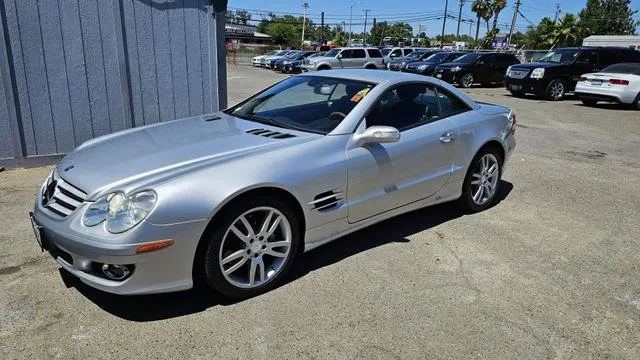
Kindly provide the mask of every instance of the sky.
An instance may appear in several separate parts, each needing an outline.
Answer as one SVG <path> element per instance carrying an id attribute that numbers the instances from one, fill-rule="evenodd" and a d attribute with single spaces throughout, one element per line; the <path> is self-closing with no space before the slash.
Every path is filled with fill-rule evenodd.
<path id="1" fill-rule="evenodd" d="M 367 28 L 371 27 L 372 18 L 376 18 L 378 22 L 386 20 L 391 21 L 404 21 L 410 23 L 417 35 L 421 23 L 427 26 L 427 36 L 434 36 L 442 32 L 442 16 L 445 6 L 445 0 L 311 0 L 307 0 L 309 7 L 307 11 L 310 17 L 315 23 L 320 23 L 320 12 L 325 11 L 325 22 L 332 25 L 344 22 L 349 23 L 350 6 L 354 5 L 352 15 L 353 33 L 363 32 L 365 9 L 369 10 L 368 15 Z M 516 30 L 525 31 L 529 24 L 537 24 L 542 17 L 547 16 L 553 18 L 555 14 L 556 4 L 560 4 L 560 16 L 568 12 L 576 14 L 585 7 L 586 0 L 521 0 L 520 12 L 527 18 L 518 16 L 516 22 Z M 230 9 L 247 9 L 269 11 L 284 13 L 302 14 L 304 0 L 271 0 L 267 1 L 245 0 L 229 0 L 228 5 Z M 498 21 L 501 32 L 508 32 L 514 12 L 515 0 L 508 0 L 508 5 L 500 14 Z M 471 0 L 466 0 L 462 13 L 462 19 L 476 19 L 471 9 Z M 475 35 L 475 25 L 463 22 L 460 27 L 460 33 Z M 460 0 L 449 0 L 448 13 L 457 17 Z M 446 33 L 456 33 L 457 27 L 457 19 L 446 19 Z M 640 0 L 632 0 L 632 8 L 640 10 Z M 255 11 L 251 19 L 261 19 L 260 15 Z M 487 28 L 482 26 L 479 34 L 483 35 Z M 636 15 L 636 19 L 640 20 L 640 12 Z"/>

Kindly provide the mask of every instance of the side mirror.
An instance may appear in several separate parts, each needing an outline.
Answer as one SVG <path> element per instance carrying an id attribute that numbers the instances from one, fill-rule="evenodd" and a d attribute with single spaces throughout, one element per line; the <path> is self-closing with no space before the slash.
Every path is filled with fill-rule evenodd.
<path id="1" fill-rule="evenodd" d="M 368 128 L 361 133 L 354 136 L 358 146 L 361 146 L 370 143 L 388 143 L 395 142 L 399 141 L 401 135 L 398 129 L 388 126 L 373 126 Z"/>
<path id="2" fill-rule="evenodd" d="M 340 54 L 337 54 L 336 58 L 338 59 L 342 59 L 343 55 L 342 57 L 342 53 L 338 53 Z"/>

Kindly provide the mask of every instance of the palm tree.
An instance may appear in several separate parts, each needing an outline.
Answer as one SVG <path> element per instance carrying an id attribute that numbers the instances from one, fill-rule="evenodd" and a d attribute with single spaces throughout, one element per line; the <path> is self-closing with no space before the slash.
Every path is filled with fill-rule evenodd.
<path id="1" fill-rule="evenodd" d="M 548 35 L 547 40 L 547 44 L 551 46 L 555 45 L 559 47 L 575 45 L 577 39 L 576 30 L 577 21 L 576 16 L 568 12 L 553 28 L 552 32 Z"/>
<path id="2" fill-rule="evenodd" d="M 494 16 L 492 29 L 495 30 L 497 27 L 497 23 L 499 14 L 506 6 L 506 0 L 493 0 L 490 5 L 491 10 Z"/>
<path id="3" fill-rule="evenodd" d="M 475 40 L 478 41 L 479 30 L 480 22 L 480 18 L 483 18 L 487 24 L 488 29 L 488 22 L 492 16 L 493 12 L 490 1 L 488 0 L 473 0 L 471 8 L 473 12 L 477 15 L 477 24 Z"/>

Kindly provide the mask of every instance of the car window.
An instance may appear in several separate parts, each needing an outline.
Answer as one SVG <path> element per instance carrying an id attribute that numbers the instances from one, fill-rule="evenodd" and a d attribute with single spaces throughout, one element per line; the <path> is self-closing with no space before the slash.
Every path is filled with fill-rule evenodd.
<path id="1" fill-rule="evenodd" d="M 601 72 L 605 73 L 609 73 L 628 74 L 640 75 L 640 63 L 621 63 L 617 64 L 611 65 L 603 69 Z"/>
<path id="2" fill-rule="evenodd" d="M 227 114 L 251 121 L 282 127 L 323 134 L 331 132 L 353 109 L 369 92 L 376 85 L 367 82 L 316 76 L 295 76 L 287 79 L 263 91 L 241 103 L 225 111 Z"/>
<path id="3" fill-rule="evenodd" d="M 367 49 L 367 51 L 369 55 L 370 58 L 379 58 L 383 57 L 381 51 L 377 49 Z"/>
<path id="4" fill-rule="evenodd" d="M 440 112 L 437 94 L 433 86 L 420 84 L 413 84 L 409 85 L 403 85 L 388 91 L 382 96 L 372 108 L 366 117 L 366 123 L 367 127 L 376 126 L 391 126 L 396 128 L 401 131 L 434 121 L 440 118 Z"/>
<path id="5" fill-rule="evenodd" d="M 365 50 L 363 49 L 354 49 L 356 50 L 351 50 L 352 54 L 352 58 L 365 58 L 366 56 Z"/>
<path id="6" fill-rule="evenodd" d="M 344 50 L 340 53 L 343 59 L 347 59 L 352 58 L 353 54 L 353 50 L 347 50 L 349 49 L 345 50 Z"/>
<path id="7" fill-rule="evenodd" d="M 469 106 L 457 97 L 445 90 L 441 88 L 437 89 L 438 95 L 438 99 L 440 107 L 440 118 L 444 118 L 465 112 L 470 110 Z"/>
<path id="8" fill-rule="evenodd" d="M 599 64 L 602 66 L 607 66 L 611 64 L 613 64 L 619 61 L 620 59 L 620 55 L 617 51 L 613 50 L 608 50 L 604 49 L 606 50 L 601 50 L 599 53 Z"/>
<path id="9" fill-rule="evenodd" d="M 397 49 L 393 50 L 390 54 L 391 58 L 392 57 L 402 56 L 402 50 L 400 49 Z"/>
<path id="10" fill-rule="evenodd" d="M 626 50 L 619 50 L 620 54 L 618 58 L 614 63 L 625 62 L 640 62 L 640 51 L 633 50 L 629 50 L 625 49 Z"/>
<path id="11" fill-rule="evenodd" d="M 575 63 L 578 64 L 585 65 L 596 64 L 597 62 L 597 53 L 594 51 L 582 51 L 577 57 Z"/>
<path id="12" fill-rule="evenodd" d="M 404 54 L 405 56 L 412 53 L 413 51 L 413 49 L 404 49 Z"/>

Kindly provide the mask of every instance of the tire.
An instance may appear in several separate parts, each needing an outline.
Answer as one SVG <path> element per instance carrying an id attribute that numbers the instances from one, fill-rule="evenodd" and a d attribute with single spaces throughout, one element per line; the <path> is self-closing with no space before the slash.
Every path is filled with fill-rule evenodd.
<path id="1" fill-rule="evenodd" d="M 242 202 L 232 203 L 215 221 L 217 226 L 205 234 L 202 241 L 206 241 L 201 261 L 195 262 L 201 269 L 195 269 L 205 283 L 215 291 L 229 298 L 240 299 L 252 297 L 268 291 L 278 286 L 286 275 L 299 251 L 301 244 L 300 224 L 294 211 L 288 203 L 272 196 L 258 196 L 244 198 Z M 248 230 L 244 223 L 248 223 L 252 230 Z"/>
<path id="2" fill-rule="evenodd" d="M 329 70 L 331 68 L 325 65 L 324 65 L 319 67 L 318 66 L 317 71 Z"/>
<path id="3" fill-rule="evenodd" d="M 375 65 L 370 65 L 372 64 L 368 65 L 364 68 L 366 69 L 373 70 L 377 69 Z"/>
<path id="4" fill-rule="evenodd" d="M 562 100 L 566 94 L 566 85 L 564 81 L 560 79 L 553 79 L 547 86 L 545 93 L 545 97 L 550 100 L 554 101 L 558 101 Z"/>
<path id="5" fill-rule="evenodd" d="M 475 156 L 470 165 L 463 184 L 462 194 L 459 201 L 464 208 L 470 212 L 477 212 L 482 211 L 488 208 L 494 203 L 496 195 L 500 189 L 503 159 L 499 151 L 492 147 L 485 147 Z M 485 176 L 492 167 L 497 164 L 497 169 L 494 169 L 491 176 Z M 492 190 L 489 196 L 484 192 L 491 187 Z M 489 167 L 484 166 L 486 160 Z M 478 193 L 482 187 L 482 193 Z M 481 184 L 487 184 L 485 187 Z"/>
<path id="6" fill-rule="evenodd" d="M 464 88 L 470 88 L 474 83 L 474 78 L 472 73 L 465 73 L 460 76 L 459 85 Z"/>
<path id="7" fill-rule="evenodd" d="M 586 106 L 594 106 L 598 103 L 597 102 L 596 100 L 585 99 L 581 99 L 581 102 Z"/>
<path id="8" fill-rule="evenodd" d="M 640 93 L 639 93 L 636 98 L 633 104 L 633 105 L 636 110 L 640 110 Z"/>

